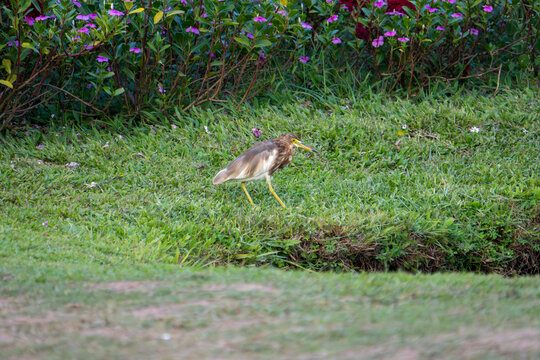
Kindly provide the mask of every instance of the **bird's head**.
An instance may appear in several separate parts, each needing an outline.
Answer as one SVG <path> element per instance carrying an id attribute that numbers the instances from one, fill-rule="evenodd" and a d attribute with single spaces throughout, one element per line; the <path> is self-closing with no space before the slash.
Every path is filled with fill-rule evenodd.
<path id="1" fill-rule="evenodd" d="M 300 141 L 298 137 L 292 133 L 288 133 L 281 136 L 279 137 L 282 139 L 291 146 L 304 148 L 305 149 L 311 152 L 315 152 L 317 153 L 318 151 Z"/>

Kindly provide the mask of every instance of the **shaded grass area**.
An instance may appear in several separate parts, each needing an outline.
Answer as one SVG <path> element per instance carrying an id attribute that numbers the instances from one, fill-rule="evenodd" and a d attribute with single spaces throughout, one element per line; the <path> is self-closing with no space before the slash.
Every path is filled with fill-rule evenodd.
<path id="1" fill-rule="evenodd" d="M 450 273 L 425 275 L 368 273 L 352 274 L 317 273 L 239 268 L 191 270 L 165 264 L 116 266 L 28 262 L 9 259 L 0 264 L 0 349 L 3 359 L 43 359 L 56 358 L 99 359 L 121 358 L 140 359 L 154 358 L 167 359 L 235 358 L 264 359 L 286 358 L 307 359 L 533 359 L 540 357 L 540 290 L 537 277 L 504 278 L 500 276 Z"/>
<path id="2" fill-rule="evenodd" d="M 464 94 L 412 102 L 371 94 L 351 100 L 295 93 L 288 102 L 257 104 L 237 110 L 228 106 L 200 109 L 190 115 L 177 114 L 174 130 L 170 126 L 124 127 L 116 123 L 107 124 L 107 131 L 59 126 L 49 129 L 32 129 L 3 139 L 0 156 L 0 259 L 109 264 L 165 263 L 189 265 L 234 264 L 270 264 L 281 267 L 297 266 L 314 270 L 463 270 L 512 274 L 539 273 L 540 254 L 539 201 L 540 196 L 539 117 L 540 102 L 537 89 L 504 90 L 495 97 Z M 274 175 L 274 188 L 289 208 L 283 211 L 262 182 L 247 185 L 256 206 L 251 208 L 239 185 L 212 186 L 211 179 L 220 169 L 257 141 L 274 137 L 291 131 L 322 152 L 320 157 L 298 152 L 292 165 Z M 260 139 L 255 138 L 250 130 L 255 127 L 264 131 Z M 65 166 L 72 161 L 81 164 L 72 169 Z"/>

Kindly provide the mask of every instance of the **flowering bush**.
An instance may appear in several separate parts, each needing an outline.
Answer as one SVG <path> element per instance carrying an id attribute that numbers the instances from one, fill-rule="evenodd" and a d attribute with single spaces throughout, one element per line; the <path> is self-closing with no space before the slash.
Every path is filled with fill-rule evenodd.
<path id="1" fill-rule="evenodd" d="M 355 25 L 355 35 L 370 55 L 373 68 L 380 77 L 391 77 L 394 81 L 394 86 L 400 83 L 406 85 L 425 86 L 432 79 L 460 79 L 479 76 L 498 69 L 508 60 L 512 61 L 516 55 L 527 64 L 533 66 L 537 77 L 538 66 L 535 54 L 539 48 L 538 37 L 540 26 L 540 1 L 523 1 L 519 4 L 512 5 L 507 2 L 440 0 L 409 1 L 405 0 L 340 0 Z M 503 55 L 512 54 L 510 58 Z"/>
<path id="2" fill-rule="evenodd" d="M 26 114 L 51 111 L 51 107 L 83 116 L 121 114 L 152 119 L 159 116 L 177 115 L 205 102 L 222 101 L 229 95 L 239 105 L 271 85 L 278 69 L 294 81 L 315 82 L 325 81 L 325 69 L 356 63 L 368 68 L 381 78 L 390 77 L 395 85 L 424 86 L 433 78 L 458 79 L 484 74 L 520 59 L 517 66 L 538 69 L 538 38 L 540 1 L 522 1 L 518 5 L 484 0 L 468 1 L 446 0 L 320 0 L 304 1 L 150 0 L 87 2 L 76 0 L 11 0 L 3 3 L 0 21 L 0 130 L 14 119 L 22 119 Z"/>

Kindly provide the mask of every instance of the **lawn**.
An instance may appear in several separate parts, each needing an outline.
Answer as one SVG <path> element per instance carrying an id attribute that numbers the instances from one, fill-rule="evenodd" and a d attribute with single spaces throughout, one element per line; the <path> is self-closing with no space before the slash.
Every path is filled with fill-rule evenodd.
<path id="1" fill-rule="evenodd" d="M 118 266 L 28 263 L 23 265 L 9 262 L 0 266 L 0 350 L 3 359 L 149 359 L 466 359 L 537 359 L 540 355 L 540 290 L 538 277 L 504 278 L 498 275 L 461 274 L 457 273 L 418 275 L 399 273 L 376 273 L 344 274 L 241 268 L 194 270 L 166 264 Z"/>
<path id="2" fill-rule="evenodd" d="M 540 175 L 539 98 L 537 90 L 502 90 L 495 97 L 469 93 L 402 100 L 372 93 L 352 100 L 306 93 L 284 94 L 237 109 L 230 106 L 208 107 L 189 114 L 177 113 L 171 125 L 126 125 L 115 119 L 85 127 L 55 113 L 57 126 L 20 129 L 3 138 L 0 150 L 0 351 L 6 359 L 216 358 L 373 359 L 529 359 L 540 358 L 540 236 L 539 219 Z M 320 156 L 299 150 L 290 166 L 274 174 L 274 188 L 289 208 L 283 210 L 262 182 L 246 184 L 256 205 L 252 208 L 238 184 L 211 185 L 214 175 L 253 143 L 292 131 L 320 152 Z M 396 270 L 400 272 L 366 272 L 361 270 Z M 500 275 L 537 274 L 533 276 L 504 277 Z M 257 139 L 251 128 L 263 130 Z"/>
<path id="3" fill-rule="evenodd" d="M 104 124 L 105 129 L 64 125 L 43 129 L 30 128 L 2 139 L 0 158 L 0 258 L 71 263 L 121 264 L 160 263 L 191 265 L 260 264 L 317 270 L 392 270 L 429 271 L 460 270 L 514 274 L 539 274 L 540 240 L 539 213 L 540 183 L 539 97 L 537 89 L 503 90 L 495 97 L 471 93 L 425 98 L 409 101 L 373 94 L 355 100 L 306 94 L 283 94 L 291 101 L 272 100 L 236 110 L 228 106 L 201 109 L 189 115 L 177 113 L 173 126 L 126 126 L 114 120 Z M 239 184 L 212 185 L 212 177 L 238 155 L 258 141 L 272 138 L 291 131 L 322 153 L 318 157 L 300 149 L 289 167 L 276 173 L 272 184 L 289 209 L 282 209 L 263 182 L 246 184 L 256 205 L 251 207 Z M 263 130 L 259 139 L 252 134 L 251 128 Z"/>

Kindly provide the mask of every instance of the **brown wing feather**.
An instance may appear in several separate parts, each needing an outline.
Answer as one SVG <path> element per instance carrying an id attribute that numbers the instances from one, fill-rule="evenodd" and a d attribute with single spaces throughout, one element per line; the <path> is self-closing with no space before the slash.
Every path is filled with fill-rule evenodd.
<path id="1" fill-rule="evenodd" d="M 217 174 L 213 181 L 214 184 L 219 184 L 228 180 L 248 179 L 265 173 L 269 169 L 265 169 L 263 165 L 275 152 L 278 149 L 276 145 L 272 140 L 268 140 L 255 145 L 240 155 L 234 160 L 224 169 Z"/>

